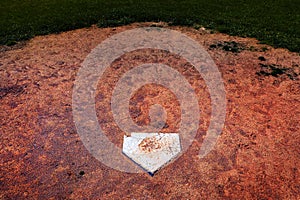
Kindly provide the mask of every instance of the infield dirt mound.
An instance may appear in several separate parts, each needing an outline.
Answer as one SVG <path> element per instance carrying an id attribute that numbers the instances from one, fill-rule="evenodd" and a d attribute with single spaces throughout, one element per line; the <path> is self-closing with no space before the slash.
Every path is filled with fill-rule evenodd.
<path id="1" fill-rule="evenodd" d="M 266 45 L 258 44 L 258 40 L 230 36 L 201 29 L 197 30 L 185 27 L 168 27 L 164 24 L 144 23 L 136 23 L 127 26 L 100 29 L 96 27 L 76 30 L 54 35 L 36 37 L 25 44 L 10 49 L 2 47 L 0 54 L 0 146 L 0 199 L 225 199 L 300 199 L 300 80 L 300 55 L 283 49 L 275 49 Z M 164 63 L 179 71 L 189 82 L 197 94 L 201 115 L 199 119 L 199 128 L 195 140 L 186 153 L 173 163 L 160 170 L 154 177 L 143 174 L 126 174 L 107 167 L 98 161 L 86 150 L 77 133 L 72 116 L 72 91 L 77 72 L 86 56 L 101 42 L 113 34 L 141 26 L 162 26 L 182 32 L 200 43 L 209 53 L 221 72 L 226 89 L 227 109 L 225 126 L 215 148 L 204 159 L 199 159 L 198 154 L 209 123 L 211 111 L 209 93 L 201 76 L 193 67 L 182 58 L 160 50 L 143 50 L 124 55 L 113 63 L 105 72 L 98 85 L 96 98 L 96 109 L 101 127 L 112 142 L 121 148 L 123 134 L 114 121 L 110 108 L 110 99 L 112 95 L 112 89 L 123 74 L 132 67 L 148 62 Z M 158 85 L 151 84 L 140 88 L 130 100 L 130 114 L 136 123 L 142 125 L 149 123 L 149 107 L 154 104 L 162 104 L 168 113 L 164 132 L 175 132 L 179 129 L 180 105 L 172 92 Z"/>

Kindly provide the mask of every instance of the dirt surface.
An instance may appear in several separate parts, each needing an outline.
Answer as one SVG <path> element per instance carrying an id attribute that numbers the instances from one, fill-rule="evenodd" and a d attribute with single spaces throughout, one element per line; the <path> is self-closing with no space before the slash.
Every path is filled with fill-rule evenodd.
<path id="1" fill-rule="evenodd" d="M 193 67 L 182 58 L 160 50 L 143 50 L 124 55 L 108 68 L 99 82 L 95 99 L 99 123 L 109 139 L 121 148 L 124 134 L 115 123 L 110 108 L 110 99 L 112 95 L 112 89 L 123 74 L 132 67 L 148 62 L 165 63 L 179 71 L 189 82 L 196 92 L 201 112 L 199 119 L 199 127 L 195 140 L 187 151 L 175 161 L 161 170 L 152 177 L 145 173 L 131 174 L 117 171 L 106 166 L 97 160 L 86 150 L 77 133 L 72 116 L 72 91 L 77 72 L 86 56 L 102 41 L 112 35 L 132 28 L 151 25 L 166 26 L 162 24 L 144 23 L 114 28 L 102 29 L 95 27 L 66 32 L 60 34 L 36 37 L 25 44 L 13 48 L 1 47 L 0 56 L 0 146 L 0 199 L 300 199 L 300 68 L 300 55 L 283 49 L 276 49 L 259 43 L 254 39 L 235 37 L 199 29 L 176 27 L 167 27 L 184 33 L 198 42 L 207 50 L 220 70 L 225 84 L 227 103 L 226 120 L 223 131 L 214 149 L 205 158 L 199 159 L 198 154 L 209 123 L 211 110 L 209 93 L 201 76 Z M 167 122 L 162 132 L 177 132 L 180 124 L 180 105 L 173 93 L 162 86 L 151 84 L 141 88 L 132 96 L 130 104 L 130 114 L 137 124 L 144 125 L 149 123 L 149 107 L 154 104 L 162 104 L 167 112 Z"/>

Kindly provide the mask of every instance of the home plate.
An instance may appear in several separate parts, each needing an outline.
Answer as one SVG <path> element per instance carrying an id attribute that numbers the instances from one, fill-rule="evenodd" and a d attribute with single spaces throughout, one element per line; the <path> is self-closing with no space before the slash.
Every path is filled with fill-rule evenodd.
<path id="1" fill-rule="evenodd" d="M 153 174 L 175 158 L 181 151 L 180 139 L 179 134 L 175 133 L 131 133 L 131 136 L 124 136 L 123 147 L 123 153 L 149 173 L 151 175 L 155 175 Z"/>

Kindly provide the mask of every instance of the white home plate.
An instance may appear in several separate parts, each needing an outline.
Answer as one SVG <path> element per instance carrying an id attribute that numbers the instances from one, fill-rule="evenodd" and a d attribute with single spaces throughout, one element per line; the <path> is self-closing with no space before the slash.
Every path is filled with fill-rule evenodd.
<path id="1" fill-rule="evenodd" d="M 181 148 L 179 134 L 175 133 L 131 133 L 131 136 L 124 136 L 123 147 L 123 153 L 144 169 L 151 175 L 152 175 L 161 168 L 168 163 L 173 159 L 181 152 Z"/>

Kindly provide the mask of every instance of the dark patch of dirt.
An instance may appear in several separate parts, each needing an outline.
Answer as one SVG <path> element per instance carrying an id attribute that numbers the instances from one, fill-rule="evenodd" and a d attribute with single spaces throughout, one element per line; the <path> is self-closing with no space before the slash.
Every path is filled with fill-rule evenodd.
<path id="1" fill-rule="evenodd" d="M 234 53 L 239 53 L 245 49 L 245 46 L 241 44 L 234 41 L 225 41 L 223 42 L 219 42 L 215 44 L 211 44 L 210 47 L 210 49 L 214 49 L 216 48 L 221 49 L 225 51 L 228 51 Z"/>

